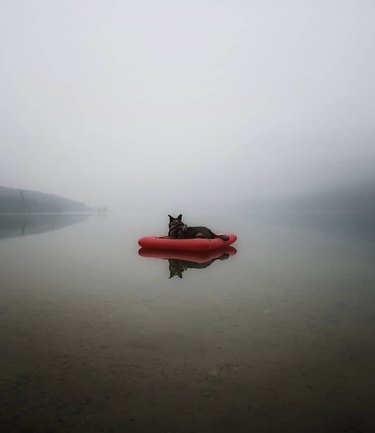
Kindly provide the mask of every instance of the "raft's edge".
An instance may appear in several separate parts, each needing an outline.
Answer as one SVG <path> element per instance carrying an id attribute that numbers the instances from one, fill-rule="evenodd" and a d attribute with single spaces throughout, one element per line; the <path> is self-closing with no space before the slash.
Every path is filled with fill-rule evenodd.
<path id="1" fill-rule="evenodd" d="M 194 239 L 178 239 L 164 238 L 153 236 L 146 236 L 139 239 L 138 243 L 142 248 L 153 249 L 181 250 L 192 251 L 210 251 L 223 248 L 233 244 L 237 239 L 236 235 L 232 233 L 221 233 L 230 237 L 226 242 L 219 238 L 211 239 L 196 238 Z"/>

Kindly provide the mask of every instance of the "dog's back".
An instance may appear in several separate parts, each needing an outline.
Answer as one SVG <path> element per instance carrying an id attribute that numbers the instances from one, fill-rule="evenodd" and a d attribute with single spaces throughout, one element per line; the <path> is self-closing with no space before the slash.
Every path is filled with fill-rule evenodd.
<path id="1" fill-rule="evenodd" d="M 222 235 L 217 235 L 210 230 L 209 228 L 202 226 L 198 226 L 194 227 L 187 227 L 186 231 L 185 231 L 187 239 L 188 238 L 204 238 L 213 239 L 221 236 Z"/>

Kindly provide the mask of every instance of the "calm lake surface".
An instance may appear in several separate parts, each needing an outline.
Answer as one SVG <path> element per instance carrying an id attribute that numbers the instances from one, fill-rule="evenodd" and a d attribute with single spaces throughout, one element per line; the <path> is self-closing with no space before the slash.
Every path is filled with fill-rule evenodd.
<path id="1" fill-rule="evenodd" d="M 374 432 L 375 425 L 375 215 L 346 214 L 233 213 L 195 216 L 196 220 L 185 220 L 192 225 L 206 225 L 218 231 L 237 232 L 236 253 L 208 263 L 212 257 L 200 258 L 198 267 L 190 260 L 143 257 L 138 254 L 137 238 L 149 234 L 166 234 L 167 215 L 144 213 L 101 216 L 58 215 L 0 216 L 0 354 L 1 432 L 141 432 L 185 433 L 236 432 Z"/>

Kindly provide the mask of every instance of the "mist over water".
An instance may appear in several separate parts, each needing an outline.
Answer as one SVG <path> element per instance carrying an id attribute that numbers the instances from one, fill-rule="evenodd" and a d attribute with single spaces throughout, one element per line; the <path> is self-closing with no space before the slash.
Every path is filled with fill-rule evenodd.
<path id="1" fill-rule="evenodd" d="M 375 2 L 334 0 L 328 2 L 296 1 L 189 0 L 91 1 L 2 1 L 0 5 L 0 239 L 0 424 L 5 432 L 200 432 L 374 432 L 374 354 L 375 156 L 375 63 L 373 54 Z M 203 254 L 141 252 L 136 241 L 143 235 L 167 235 L 168 214 L 180 215 L 188 226 L 207 226 L 215 232 L 235 232 L 239 237 L 232 249 Z"/>
<path id="2" fill-rule="evenodd" d="M 72 1 L 53 3 L 44 0 L 36 2 L 22 2 L 22 7 L 11 1 L 2 1 L 0 8 L 0 47 L 4 61 L 0 72 L 1 110 L 0 147 L 0 185 L 34 190 L 61 195 L 94 206 L 105 205 L 112 209 L 143 207 L 200 206 L 267 198 L 275 199 L 327 190 L 370 176 L 373 185 L 373 163 L 375 156 L 373 115 L 375 108 L 373 41 L 375 34 L 372 17 L 375 7 L 371 1 L 362 1 L 355 5 L 350 1 L 334 0 L 325 4 L 306 1 L 296 2 L 196 1 L 184 2 L 143 0 L 136 3 L 91 1 L 90 6 Z"/>

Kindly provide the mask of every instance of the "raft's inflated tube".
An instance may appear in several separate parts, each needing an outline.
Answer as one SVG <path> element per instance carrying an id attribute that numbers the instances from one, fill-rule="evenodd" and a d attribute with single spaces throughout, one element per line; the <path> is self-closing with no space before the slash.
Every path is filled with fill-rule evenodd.
<path id="1" fill-rule="evenodd" d="M 138 251 L 139 255 L 143 257 L 165 259 L 175 259 L 187 261 L 192 261 L 198 263 L 204 263 L 212 259 L 218 258 L 225 254 L 232 256 L 236 254 L 237 250 L 233 246 L 229 246 L 224 248 L 210 251 L 186 251 L 170 250 L 152 249 L 142 248 Z"/>
<path id="2" fill-rule="evenodd" d="M 209 239 L 204 238 L 184 239 L 176 239 L 165 237 L 146 236 L 139 239 L 138 243 L 141 247 L 149 249 L 175 250 L 194 251 L 209 251 L 223 248 L 232 244 L 237 240 L 237 236 L 234 234 L 229 234 L 223 234 L 229 237 L 229 239 L 225 241 L 219 238 Z"/>

